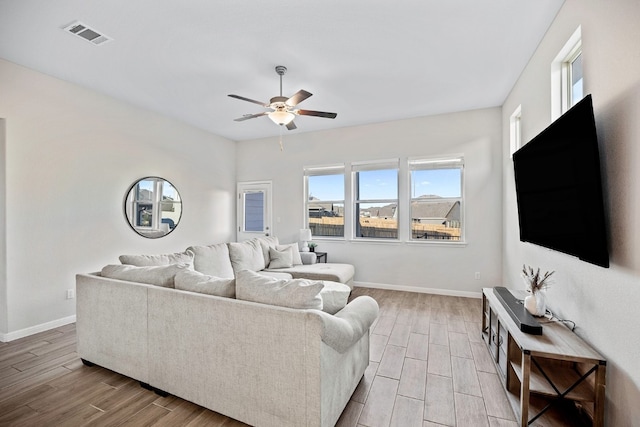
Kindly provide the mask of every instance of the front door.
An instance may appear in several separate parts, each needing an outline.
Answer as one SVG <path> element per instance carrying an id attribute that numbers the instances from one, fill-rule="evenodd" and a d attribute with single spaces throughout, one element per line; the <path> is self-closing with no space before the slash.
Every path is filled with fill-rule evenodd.
<path id="1" fill-rule="evenodd" d="M 242 241 L 257 237 L 271 235 L 272 224 L 271 223 L 271 181 L 265 181 L 263 182 L 252 182 L 238 183 L 238 200 L 237 210 L 238 214 L 237 223 L 237 241 Z"/>

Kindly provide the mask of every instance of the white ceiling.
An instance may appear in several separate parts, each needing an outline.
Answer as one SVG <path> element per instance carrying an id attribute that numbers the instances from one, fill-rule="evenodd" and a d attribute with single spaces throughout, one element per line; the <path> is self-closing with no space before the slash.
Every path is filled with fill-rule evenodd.
<path id="1" fill-rule="evenodd" d="M 336 119 L 296 117 L 297 133 L 379 122 L 501 105 L 561 6 L 564 0 L 340 0 L 306 1 L 124 0 L 0 0 L 0 57 L 50 75 L 69 81 L 178 119 L 227 138 L 238 141 L 279 135 L 279 128 L 265 117 L 237 123 L 232 119 L 264 110 L 261 106 L 227 97 L 235 94 L 265 102 L 279 94 L 279 78 L 273 67 L 282 64 L 289 69 L 283 80 L 283 95 L 289 96 L 302 88 L 314 94 L 298 107 L 339 113 Z M 60 29 L 78 19 L 115 40 L 98 47 Z"/>

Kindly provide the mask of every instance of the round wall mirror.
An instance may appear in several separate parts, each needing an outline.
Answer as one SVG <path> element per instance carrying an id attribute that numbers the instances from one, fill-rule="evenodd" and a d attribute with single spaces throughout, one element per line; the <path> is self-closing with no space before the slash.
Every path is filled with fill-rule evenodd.
<path id="1" fill-rule="evenodd" d="M 127 192 L 124 209 L 127 220 L 132 229 L 142 236 L 148 238 L 158 238 L 166 236 L 173 231 L 180 221 L 182 210 L 181 198 L 176 188 L 168 181 L 159 177 L 146 177 L 134 183 Z"/>

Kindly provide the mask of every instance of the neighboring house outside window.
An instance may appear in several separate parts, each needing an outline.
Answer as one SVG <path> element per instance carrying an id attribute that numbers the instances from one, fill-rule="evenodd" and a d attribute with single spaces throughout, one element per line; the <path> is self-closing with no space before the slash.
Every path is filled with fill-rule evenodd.
<path id="1" fill-rule="evenodd" d="M 345 182 L 344 165 L 320 167 L 309 167 L 304 170 L 305 178 L 306 222 L 311 230 L 314 237 L 344 237 L 344 231 L 345 219 L 344 215 L 345 197 Z"/>
<path id="2" fill-rule="evenodd" d="M 409 160 L 411 194 L 410 201 L 411 225 L 411 241 L 463 241 L 463 226 L 463 157 L 450 158 L 432 159 L 417 159 Z"/>
<path id="3" fill-rule="evenodd" d="M 352 172 L 354 207 L 354 237 L 372 239 L 398 239 L 398 185 L 399 159 L 387 161 L 353 163 L 351 168 Z"/>

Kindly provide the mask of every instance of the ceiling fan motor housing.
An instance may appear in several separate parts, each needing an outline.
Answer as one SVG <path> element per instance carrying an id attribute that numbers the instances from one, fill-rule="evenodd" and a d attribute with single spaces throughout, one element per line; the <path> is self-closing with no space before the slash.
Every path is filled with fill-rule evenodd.
<path id="1" fill-rule="evenodd" d="M 270 107 L 278 110 L 285 109 L 287 108 L 286 101 L 290 98 L 282 96 L 277 96 L 270 99 Z"/>

